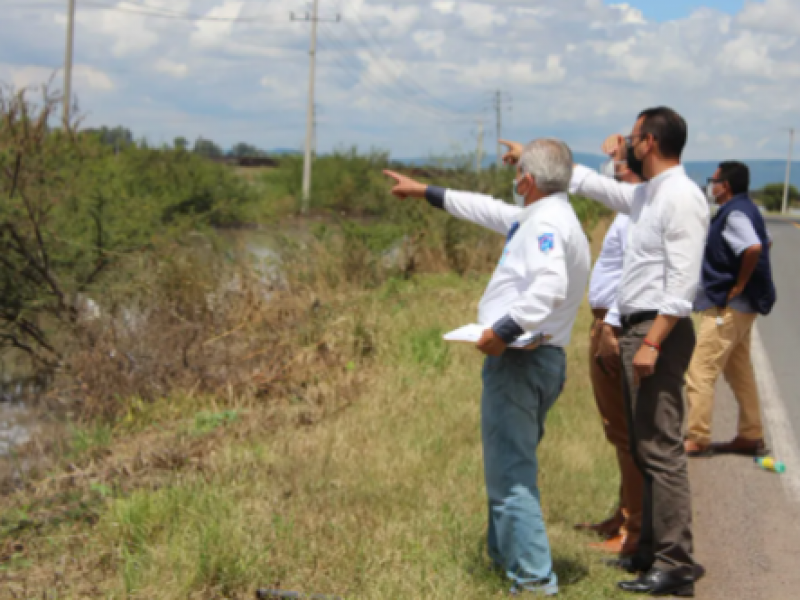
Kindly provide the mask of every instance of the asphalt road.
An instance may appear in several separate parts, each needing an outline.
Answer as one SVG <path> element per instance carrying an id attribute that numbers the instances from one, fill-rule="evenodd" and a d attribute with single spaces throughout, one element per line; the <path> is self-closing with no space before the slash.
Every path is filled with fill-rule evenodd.
<path id="1" fill-rule="evenodd" d="M 800 436 L 800 221 L 785 221 L 773 218 L 768 220 L 767 224 L 774 241 L 772 258 L 775 282 L 778 292 L 778 301 L 774 310 L 770 316 L 758 319 L 758 328 L 787 412 L 795 432 Z"/>
<path id="2" fill-rule="evenodd" d="M 690 460 L 690 475 L 693 493 L 696 557 L 709 571 L 698 587 L 698 600 L 793 600 L 800 595 L 800 503 L 786 480 L 792 474 L 777 475 L 759 470 L 748 457 L 719 456 L 708 459 Z M 767 441 L 777 454 L 798 455 L 787 451 L 800 444 L 800 341 L 800 223 L 770 218 L 768 226 L 773 238 L 773 268 L 779 299 L 773 314 L 757 321 L 758 334 L 754 336 L 753 358 L 764 406 Z M 716 397 L 713 429 L 715 440 L 727 440 L 735 436 L 738 414 L 736 402 L 727 384 L 720 378 Z M 776 396 L 780 396 L 781 409 L 776 413 Z M 786 465 L 795 472 L 800 464 Z"/>

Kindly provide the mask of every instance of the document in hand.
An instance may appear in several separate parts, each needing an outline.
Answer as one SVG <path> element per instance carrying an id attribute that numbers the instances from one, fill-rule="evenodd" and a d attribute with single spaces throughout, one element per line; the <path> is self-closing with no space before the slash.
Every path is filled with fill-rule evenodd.
<path id="1" fill-rule="evenodd" d="M 477 344 L 485 331 L 486 327 L 476 324 L 471 324 L 448 333 L 443 336 L 444 340 L 450 342 Z M 547 336 L 541 333 L 530 333 L 524 335 L 516 341 L 509 345 L 510 348 L 519 349 L 532 350 L 536 348 L 540 345 L 550 340 L 553 336 Z"/>

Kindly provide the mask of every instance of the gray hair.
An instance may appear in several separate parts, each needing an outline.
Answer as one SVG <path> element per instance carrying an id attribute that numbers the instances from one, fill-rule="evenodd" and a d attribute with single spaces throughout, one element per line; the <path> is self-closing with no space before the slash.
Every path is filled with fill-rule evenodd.
<path id="1" fill-rule="evenodd" d="M 524 174 L 529 174 L 535 179 L 538 189 L 542 192 L 548 194 L 554 194 L 568 191 L 574 164 L 572 151 L 564 142 L 554 139 L 539 139 L 528 144 L 523 151 L 519 163 L 521 170 Z"/>

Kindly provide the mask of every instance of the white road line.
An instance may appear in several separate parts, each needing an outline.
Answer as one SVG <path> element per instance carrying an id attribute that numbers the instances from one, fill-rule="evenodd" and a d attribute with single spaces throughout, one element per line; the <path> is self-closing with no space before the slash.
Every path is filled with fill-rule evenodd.
<path id="1" fill-rule="evenodd" d="M 751 349 L 753 364 L 760 394 L 764 419 L 771 438 L 771 448 L 776 459 L 786 463 L 787 471 L 781 476 L 785 491 L 791 500 L 800 502 L 800 450 L 798 450 L 797 440 L 769 360 L 757 327 L 753 327 Z"/>

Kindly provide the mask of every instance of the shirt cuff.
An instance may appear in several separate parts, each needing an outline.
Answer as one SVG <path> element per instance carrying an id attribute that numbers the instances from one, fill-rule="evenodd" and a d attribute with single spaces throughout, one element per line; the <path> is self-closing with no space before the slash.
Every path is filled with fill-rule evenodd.
<path id="1" fill-rule="evenodd" d="M 425 193 L 425 197 L 430 205 L 441 210 L 445 210 L 445 198 L 447 190 L 445 188 L 434 186 L 428 186 Z"/>
<path id="2" fill-rule="evenodd" d="M 607 313 L 607 315 L 604 322 L 617 329 L 622 327 L 620 314 L 617 311 L 611 310 Z"/>
<path id="3" fill-rule="evenodd" d="M 659 314 L 674 317 L 683 318 L 691 316 L 693 308 L 693 302 L 673 296 L 666 296 L 663 300 L 659 309 Z"/>
<path id="4" fill-rule="evenodd" d="M 579 195 L 581 187 L 586 178 L 594 172 L 592 170 L 584 166 L 575 164 L 573 168 L 573 172 L 569 186 L 569 193 L 573 195 Z"/>
<path id="5" fill-rule="evenodd" d="M 521 337 L 525 332 L 514 320 L 511 316 L 506 316 L 495 323 L 492 328 L 495 334 L 506 344 L 511 344 Z"/>

